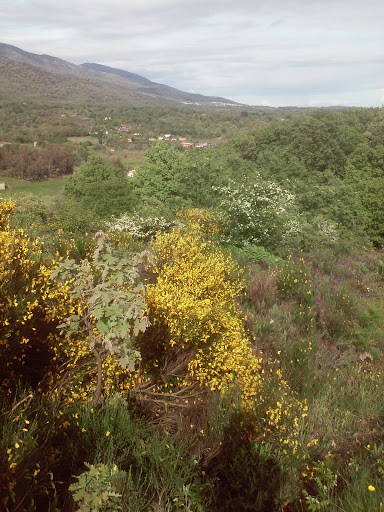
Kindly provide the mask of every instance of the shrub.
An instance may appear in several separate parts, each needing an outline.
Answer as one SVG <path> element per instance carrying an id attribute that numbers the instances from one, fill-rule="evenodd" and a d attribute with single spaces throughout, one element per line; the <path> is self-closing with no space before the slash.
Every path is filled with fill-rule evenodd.
<path id="1" fill-rule="evenodd" d="M 121 511 L 122 496 L 118 491 L 119 483 L 121 488 L 121 480 L 123 475 L 118 471 L 117 466 L 111 468 L 103 464 L 91 465 L 93 464 L 84 463 L 88 469 L 82 473 L 77 477 L 78 481 L 70 486 L 69 488 L 72 493 L 74 501 L 78 504 L 78 512 L 110 512 Z"/>
<path id="2" fill-rule="evenodd" d="M 178 354 L 187 354 L 187 364 L 179 366 L 185 370 L 176 383 L 175 396 L 180 385 L 196 385 L 225 393 L 235 382 L 239 389 L 241 409 L 253 419 L 254 433 L 265 441 L 269 439 L 270 435 L 286 439 L 287 453 L 288 449 L 296 453 L 298 448 L 297 434 L 299 425 L 298 418 L 305 414 L 305 405 L 298 402 L 277 368 L 270 368 L 270 372 L 263 370 L 267 363 L 253 353 L 244 329 L 243 320 L 235 303 L 235 299 L 242 291 L 243 285 L 239 277 L 237 268 L 230 256 L 225 256 L 213 242 L 208 240 L 200 230 L 198 224 L 192 223 L 186 230 L 176 229 L 170 233 L 159 235 L 153 245 L 154 270 L 158 276 L 156 282 L 147 286 L 147 301 L 151 323 L 159 329 L 162 351 L 160 365 Z M 289 430 L 285 423 L 292 425 Z"/>
<path id="3" fill-rule="evenodd" d="M 0 367 L 0 382 L 8 388 L 12 388 L 21 375 L 28 384 L 37 385 L 53 358 L 52 347 L 46 340 L 58 341 L 59 335 L 56 328 L 57 324 L 70 314 L 72 306 L 66 285 L 56 285 L 51 278 L 51 272 L 57 263 L 52 260 L 42 261 L 42 245 L 38 239 L 32 242 L 23 229 L 13 230 L 7 228 L 9 215 L 14 207 L 14 203 L 0 203 L 0 221 L 6 230 L 0 232 L 0 345 L 7 364 Z"/>
<path id="4" fill-rule="evenodd" d="M 118 232 L 125 231 L 133 238 L 137 240 L 143 240 L 148 241 L 159 231 L 168 231 L 176 226 L 176 222 L 168 220 L 163 217 L 144 217 L 137 215 L 122 214 L 119 218 L 112 218 L 107 224 L 107 229 L 111 232 Z"/>
<path id="5" fill-rule="evenodd" d="M 285 232 L 288 219 L 294 207 L 294 196 L 275 183 L 262 180 L 258 174 L 255 181 L 249 184 L 236 184 L 232 182 L 227 186 L 218 187 L 217 192 L 221 198 L 220 209 L 223 215 L 223 229 L 225 241 L 239 247 L 248 244 L 261 245 L 265 247 L 270 247 L 279 242 Z"/>
<path id="6" fill-rule="evenodd" d="M 258 374 L 258 361 L 253 356 L 246 340 L 242 322 L 234 302 L 243 285 L 237 274 L 237 270 L 232 259 L 224 254 L 213 244 L 204 238 L 197 223 L 185 231 L 175 228 L 171 233 L 159 235 L 153 245 L 154 261 L 154 270 L 158 275 L 156 283 L 147 287 L 147 300 L 151 321 L 155 324 L 165 323 L 169 332 L 168 347 L 175 347 L 182 350 L 186 349 L 196 354 L 189 364 L 188 374 L 190 378 L 213 389 L 222 389 L 231 384 L 236 374 L 250 395 L 257 393 L 259 379 Z"/>

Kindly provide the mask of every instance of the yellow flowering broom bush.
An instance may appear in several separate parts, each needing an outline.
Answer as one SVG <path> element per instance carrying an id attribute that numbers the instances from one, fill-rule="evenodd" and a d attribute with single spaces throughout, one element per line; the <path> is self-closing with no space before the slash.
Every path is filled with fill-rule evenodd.
<path id="1" fill-rule="evenodd" d="M 5 363 L 0 369 L 0 382 L 11 391 L 12 386 L 20 377 L 24 377 L 26 384 L 36 384 L 44 374 L 44 369 L 50 362 L 53 355 L 52 347 L 58 339 L 57 324 L 71 313 L 72 304 L 69 298 L 67 285 L 63 284 L 58 285 L 51 279 L 51 268 L 55 266 L 55 261 L 43 261 L 40 240 L 31 241 L 23 229 L 13 230 L 9 228 L 9 217 L 15 207 L 15 203 L 11 201 L 0 202 L 0 346 Z"/>
<path id="2" fill-rule="evenodd" d="M 97 370 L 94 356 L 85 334 L 80 332 L 70 337 L 65 333 L 61 333 L 58 326 L 74 315 L 81 314 L 82 302 L 70 296 L 74 284 L 71 279 L 59 281 L 52 276 L 52 272 L 60 267 L 65 258 L 75 253 L 74 241 L 64 241 L 63 250 L 52 258 L 43 255 L 42 244 L 39 239 L 32 241 L 24 230 L 14 230 L 9 228 L 9 218 L 16 206 L 13 201 L 0 201 L 0 349 L 4 364 L 0 366 L 0 385 L 11 395 L 20 381 L 45 395 L 49 394 L 58 401 L 58 411 L 62 411 L 71 403 L 78 400 L 86 401 L 93 398 L 97 382 Z M 132 375 L 120 367 L 118 357 L 109 355 L 102 360 L 103 390 L 105 396 L 115 391 L 117 386 L 125 394 L 131 387 Z M 65 423 L 65 416 L 58 413 L 58 419 L 62 416 Z"/>
<path id="3" fill-rule="evenodd" d="M 147 286 L 146 298 L 150 319 L 153 325 L 168 329 L 163 341 L 164 353 L 179 352 L 190 352 L 190 359 L 182 382 L 184 386 L 195 382 L 212 390 L 227 391 L 235 380 L 241 392 L 242 408 L 252 416 L 262 410 L 265 417 L 256 422 L 263 430 L 287 439 L 284 448 L 288 445 L 296 452 L 298 444 L 297 437 L 300 419 L 306 408 L 296 400 L 280 372 L 274 372 L 273 401 L 268 401 L 263 392 L 266 380 L 271 381 L 270 373 L 264 370 L 265 362 L 254 354 L 246 336 L 242 318 L 236 305 L 236 298 L 243 292 L 243 285 L 239 271 L 231 257 L 226 255 L 211 241 L 207 238 L 204 230 L 199 227 L 205 222 L 196 222 L 196 210 L 184 229 L 178 228 L 168 233 L 159 234 L 153 244 L 153 270 L 157 276 L 156 282 Z M 294 429 L 288 429 L 288 424 L 292 425 Z M 189 215 L 184 214 L 184 221 Z M 258 439 L 265 437 L 258 434 Z"/>

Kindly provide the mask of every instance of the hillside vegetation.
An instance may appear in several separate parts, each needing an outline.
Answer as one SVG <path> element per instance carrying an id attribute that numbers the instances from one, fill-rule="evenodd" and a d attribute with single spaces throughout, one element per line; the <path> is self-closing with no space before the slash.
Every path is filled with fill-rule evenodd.
<path id="1" fill-rule="evenodd" d="M 1 94 L 0 99 L 10 101 L 18 99 L 22 101 L 26 98 L 44 101 L 51 100 L 64 101 L 69 100 L 73 103 L 86 102 L 95 104 L 103 102 L 122 105 L 128 104 L 143 105 L 182 104 L 186 102 L 209 104 L 214 102 L 235 103 L 224 98 L 207 96 L 185 92 L 169 86 L 153 82 L 139 75 L 127 71 L 93 63 L 77 65 L 56 57 L 44 54 L 40 55 L 28 52 L 11 45 L 0 43 Z"/>
<path id="2" fill-rule="evenodd" d="M 4 116 L 1 126 L 10 126 L 11 144 L 0 149 L 0 174 L 36 180 L 65 175 L 56 194 L 47 196 L 6 189 L 0 197 L 0 333 L 1 355 L 0 504 L 5 511 L 191 511 L 380 512 L 384 506 L 384 403 L 384 310 L 384 109 L 355 109 L 336 113 L 323 109 L 282 117 L 280 112 L 171 110 L 165 108 L 83 109 L 7 105 L 18 129 Z M 129 122 L 145 141 L 155 132 L 200 138 L 224 137 L 215 147 L 182 149 L 178 141 L 140 142 L 143 155 L 131 177 L 127 177 L 125 135 L 118 128 Z M 73 168 L 54 165 L 54 155 L 60 150 L 69 158 Z M 53 128 L 57 141 L 41 139 Z M 35 148 L 30 143 L 41 133 Z"/>
<path id="3" fill-rule="evenodd" d="M 71 101 L 71 103 L 94 103 L 123 104 L 149 105 L 170 104 L 174 103 L 170 99 L 154 97 L 149 94 L 128 90 L 117 85 L 112 87 L 106 84 L 95 82 L 87 78 L 65 76 L 38 68 L 27 64 L 23 64 L 0 56 L 0 85 L 1 89 L 0 100 L 5 101 L 31 100 L 47 102 L 56 102 Z"/>

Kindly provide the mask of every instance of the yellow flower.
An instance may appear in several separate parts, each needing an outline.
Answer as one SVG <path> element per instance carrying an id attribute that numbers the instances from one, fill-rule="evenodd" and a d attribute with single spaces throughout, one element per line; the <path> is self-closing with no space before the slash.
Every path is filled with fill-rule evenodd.
<path id="1" fill-rule="evenodd" d="M 110 436 L 110 431 L 107 431 L 106 433 L 106 437 Z"/>
<path id="2" fill-rule="evenodd" d="M 20 446 L 18 442 L 15 443 L 15 447 L 17 450 Z"/>
<path id="3" fill-rule="evenodd" d="M 369 484 L 368 489 L 370 492 L 375 492 L 375 487 L 371 485 L 370 486 Z"/>

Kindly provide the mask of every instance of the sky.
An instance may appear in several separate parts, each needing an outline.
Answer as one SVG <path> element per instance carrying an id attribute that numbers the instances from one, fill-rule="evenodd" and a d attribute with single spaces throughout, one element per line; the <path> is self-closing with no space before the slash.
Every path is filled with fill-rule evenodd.
<path id="1" fill-rule="evenodd" d="M 247 105 L 296 106 L 384 106 L 384 0 L 193 0 L 4 0 L 0 0 L 0 42 L 11 44 L 29 52 L 55 56 L 76 64 L 94 62 L 126 70 L 184 91 L 224 97 Z"/>

